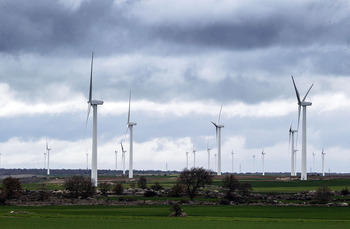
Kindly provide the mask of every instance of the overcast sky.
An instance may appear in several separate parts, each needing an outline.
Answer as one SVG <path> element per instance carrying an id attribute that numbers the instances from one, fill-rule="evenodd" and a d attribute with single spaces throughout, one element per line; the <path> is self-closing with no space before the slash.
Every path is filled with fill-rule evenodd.
<path id="1" fill-rule="evenodd" d="M 196 154 L 196 166 L 207 168 L 207 142 L 211 149 L 211 169 L 215 169 L 214 162 L 217 151 L 215 128 L 210 121 L 217 121 L 221 103 L 223 105 L 220 123 L 226 126 L 222 130 L 222 171 L 231 172 L 231 152 L 234 151 L 234 171 L 251 172 L 262 172 L 261 150 L 265 151 L 265 172 L 290 172 L 290 159 L 288 131 L 291 124 L 297 129 L 298 106 L 291 78 L 292 74 L 303 98 L 310 85 L 315 83 L 306 100 L 314 103 L 307 109 L 307 170 L 321 172 L 321 150 L 325 149 L 325 168 L 335 172 L 350 172 L 350 122 L 350 3 L 346 1 L 327 1 L 305 0 L 296 1 L 220 0 L 113 0 L 72 0 L 42 1 L 0 0 L 0 96 L 2 103 L 0 110 L 0 140 L 1 168 L 43 168 L 46 138 L 51 148 L 50 161 L 51 168 L 86 168 L 86 153 L 91 153 L 92 119 L 88 123 L 85 140 L 84 136 L 89 84 L 91 52 L 95 52 L 93 76 L 93 98 L 104 100 L 104 105 L 98 107 L 98 169 L 115 169 L 115 150 L 121 151 L 120 141 L 124 142 L 125 147 L 129 152 L 128 136 L 125 137 L 129 91 L 132 90 L 131 121 L 138 123 L 134 128 L 134 169 L 165 169 L 166 162 L 170 170 L 182 170 L 186 165 L 186 151 L 198 150 Z M 297 152 L 297 171 L 300 171 L 301 150 Z M 193 154 L 189 153 L 189 165 L 193 166 Z M 118 169 L 121 168 L 121 153 L 118 153 Z M 301 132 L 298 138 L 298 149 L 301 148 Z M 315 168 L 313 168 L 312 152 L 315 152 Z"/>

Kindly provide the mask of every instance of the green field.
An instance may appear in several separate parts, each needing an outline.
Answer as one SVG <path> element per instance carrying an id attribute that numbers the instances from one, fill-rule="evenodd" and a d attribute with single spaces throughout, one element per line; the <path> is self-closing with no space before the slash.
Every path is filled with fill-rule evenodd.
<path id="1" fill-rule="evenodd" d="M 295 228 L 350 228 L 350 208 L 326 207 L 294 207 L 260 206 L 182 206 L 188 217 L 183 218 L 167 217 L 170 213 L 169 206 L 146 206 L 145 205 L 132 207 L 124 206 L 75 206 L 45 207 L 16 207 L 12 206 L 0 207 L 0 223 L 2 229 L 9 228 L 184 228 L 188 227 L 193 228 Z M 10 211 L 21 212 L 29 212 L 28 214 L 20 213 L 10 213 Z"/>

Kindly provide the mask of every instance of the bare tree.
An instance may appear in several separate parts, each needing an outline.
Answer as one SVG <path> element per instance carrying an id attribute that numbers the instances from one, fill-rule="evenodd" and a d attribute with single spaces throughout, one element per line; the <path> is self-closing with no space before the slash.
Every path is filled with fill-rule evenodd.
<path id="1" fill-rule="evenodd" d="M 193 168 L 189 170 L 188 169 L 184 169 L 180 174 L 179 179 L 178 177 L 178 182 L 184 185 L 187 193 L 191 200 L 194 198 L 199 188 L 203 187 L 207 184 L 211 184 L 212 182 L 212 175 L 211 175 L 209 170 L 205 170 L 205 169 L 201 167 L 202 168 Z"/>

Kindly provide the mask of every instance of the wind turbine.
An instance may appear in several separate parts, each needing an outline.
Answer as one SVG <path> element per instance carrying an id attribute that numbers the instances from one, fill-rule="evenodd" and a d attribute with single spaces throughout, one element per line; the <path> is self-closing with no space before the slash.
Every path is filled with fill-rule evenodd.
<path id="1" fill-rule="evenodd" d="M 292 125 L 291 124 L 289 131 L 289 146 L 292 139 L 291 150 L 291 176 L 296 176 L 296 152 L 297 150 L 295 149 L 294 142 L 295 142 L 294 139 L 294 134 L 298 131 L 292 129 Z"/>
<path id="2" fill-rule="evenodd" d="M 262 154 L 262 168 L 263 170 L 262 175 L 265 176 L 264 162 L 264 158 L 266 153 L 265 154 L 263 149 Z"/>
<path id="3" fill-rule="evenodd" d="M 195 161 L 196 157 L 195 158 L 196 154 L 195 154 L 197 150 L 196 150 L 193 148 L 194 162 L 194 166 L 195 168 L 195 164 L 196 160 Z"/>
<path id="4" fill-rule="evenodd" d="M 257 156 L 253 155 L 253 173 L 256 173 L 255 168 L 255 157 Z"/>
<path id="5" fill-rule="evenodd" d="M 315 155 L 317 155 L 313 152 L 312 156 L 313 154 L 313 171 L 311 172 L 315 172 Z"/>
<path id="6" fill-rule="evenodd" d="M 234 172 L 234 156 L 235 152 L 234 154 L 233 149 L 231 153 L 232 161 L 232 175 Z"/>
<path id="7" fill-rule="evenodd" d="M 124 150 L 122 142 L 121 143 L 122 155 L 122 159 L 123 171 L 123 175 L 125 175 L 125 153 L 128 152 Z"/>
<path id="8" fill-rule="evenodd" d="M 94 52 L 92 52 L 91 66 L 90 79 L 89 96 L 89 100 L 87 101 L 88 105 L 88 109 L 86 122 L 86 126 L 87 126 L 91 107 L 93 108 L 93 127 L 92 148 L 92 157 L 91 176 L 91 180 L 93 184 L 93 186 L 97 187 L 98 180 L 97 171 L 97 106 L 99 105 L 103 105 L 103 101 L 96 100 L 92 100 L 92 82 L 93 62 L 93 58 Z"/>
<path id="9" fill-rule="evenodd" d="M 218 169 L 217 174 L 220 175 L 221 175 L 221 128 L 225 127 L 224 126 L 219 124 L 222 108 L 222 104 L 221 106 L 218 118 L 217 123 L 214 123 L 212 120 L 212 124 L 216 127 L 216 134 L 218 149 Z"/>
<path id="10" fill-rule="evenodd" d="M 300 99 L 300 95 L 298 90 L 297 89 L 293 76 L 292 75 L 292 79 L 298 102 L 298 127 L 299 129 L 300 116 L 301 110 L 301 106 L 303 109 L 302 128 L 302 157 L 301 176 L 301 180 L 307 180 L 307 168 L 306 145 L 307 144 L 306 139 L 306 108 L 307 106 L 311 106 L 313 104 L 310 102 L 306 102 L 305 100 L 310 91 L 313 86 L 313 84 L 312 84 L 302 100 Z"/>
<path id="11" fill-rule="evenodd" d="M 130 116 L 131 98 L 131 92 L 130 90 L 129 101 L 128 119 L 127 126 L 127 131 L 129 128 L 130 133 L 130 137 L 129 154 L 129 178 L 133 178 L 133 126 L 137 125 L 137 123 L 131 122 L 130 121 Z"/>
<path id="12" fill-rule="evenodd" d="M 211 148 L 209 148 L 208 144 L 209 146 L 209 141 L 207 141 L 207 145 L 208 159 L 208 170 L 210 170 L 210 152 Z"/>
<path id="13" fill-rule="evenodd" d="M 47 175 L 50 175 L 50 169 L 49 164 L 50 160 L 49 162 L 49 156 L 51 148 L 49 148 L 48 143 L 46 140 L 46 144 L 47 156 Z"/>
<path id="14" fill-rule="evenodd" d="M 217 172 L 216 169 L 217 171 L 216 167 L 217 163 L 216 164 L 217 159 L 216 161 L 217 154 L 214 154 L 215 158 L 215 164 L 214 162 L 215 168 L 215 172 Z"/>
<path id="15" fill-rule="evenodd" d="M 188 155 L 189 153 L 186 149 L 186 167 L 188 170 Z"/>
<path id="16" fill-rule="evenodd" d="M 87 151 L 86 156 L 86 168 L 88 171 L 88 157 L 89 155 Z"/>
<path id="17" fill-rule="evenodd" d="M 115 169 L 117 172 L 117 156 L 118 152 L 119 151 L 115 150 Z"/>
<path id="18" fill-rule="evenodd" d="M 47 154 L 45 150 L 44 155 L 44 169 L 46 169 L 46 154 Z"/>
<path id="19" fill-rule="evenodd" d="M 324 165 L 324 157 L 326 153 L 324 153 L 324 148 L 321 153 L 322 155 L 322 176 L 325 176 Z"/>

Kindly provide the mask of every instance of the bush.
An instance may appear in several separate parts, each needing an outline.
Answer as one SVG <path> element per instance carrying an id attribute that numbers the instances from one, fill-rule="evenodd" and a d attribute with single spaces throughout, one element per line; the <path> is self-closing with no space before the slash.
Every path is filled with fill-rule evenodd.
<path id="1" fill-rule="evenodd" d="M 174 204 L 170 210 L 172 212 L 171 216 L 175 216 L 177 217 L 182 216 L 183 212 L 183 210 L 178 204 Z"/>
<path id="2" fill-rule="evenodd" d="M 239 191 L 241 195 L 245 197 L 249 196 L 250 192 L 251 190 L 252 192 L 252 185 L 249 183 L 244 183 L 239 186 Z"/>
<path id="3" fill-rule="evenodd" d="M 141 176 L 138 181 L 138 187 L 142 189 L 146 189 L 147 187 L 147 179 L 143 176 Z"/>
<path id="4" fill-rule="evenodd" d="M 111 186 L 112 185 L 108 182 L 102 182 L 98 184 L 98 186 L 102 194 L 102 195 L 106 195 L 109 190 L 110 192 Z"/>
<path id="5" fill-rule="evenodd" d="M 170 189 L 169 194 L 169 196 L 174 197 L 179 197 L 183 195 L 184 191 L 184 186 L 182 184 L 178 183 L 177 183 Z"/>
<path id="6" fill-rule="evenodd" d="M 144 197 L 153 197 L 157 195 L 157 193 L 156 192 L 151 190 L 147 190 L 144 194 Z"/>
<path id="7" fill-rule="evenodd" d="M 22 193 L 22 187 L 20 182 L 18 178 L 7 177 L 2 181 L 3 187 L 3 192 L 6 199 L 11 199 L 20 197 Z"/>
<path id="8" fill-rule="evenodd" d="M 316 192 L 315 197 L 314 197 L 317 202 L 323 204 L 327 203 L 331 200 L 332 196 L 331 190 L 328 186 L 324 185 L 319 187 L 318 188 Z"/>
<path id="9" fill-rule="evenodd" d="M 349 195 L 350 194 L 350 190 L 349 192 L 347 185 L 345 188 L 341 190 L 341 195 Z"/>
<path id="10" fill-rule="evenodd" d="M 122 195 L 124 190 L 124 188 L 122 184 L 120 183 L 116 183 L 114 187 L 113 188 L 114 193 L 118 195 Z"/>
<path id="11" fill-rule="evenodd" d="M 90 178 L 89 177 L 77 176 L 73 176 L 65 180 L 64 186 L 66 190 L 68 190 L 70 193 L 70 197 L 74 198 L 78 198 L 80 196 L 83 198 L 91 197 L 95 194 L 96 190 L 92 183 Z"/>
<path id="12" fill-rule="evenodd" d="M 155 182 L 155 184 L 151 186 L 151 189 L 158 191 L 163 189 L 163 187 L 157 182 Z"/>

